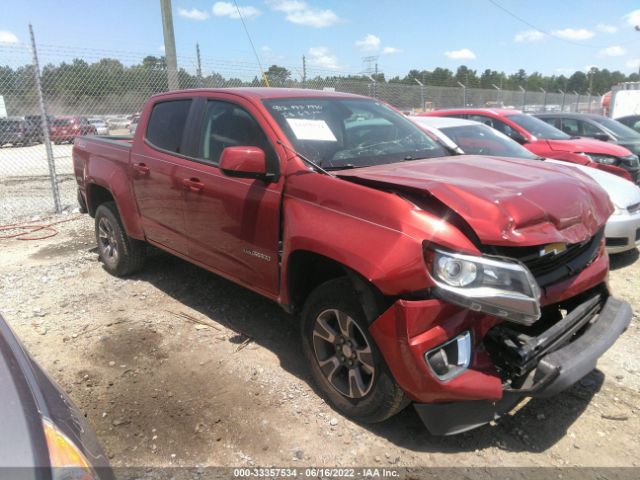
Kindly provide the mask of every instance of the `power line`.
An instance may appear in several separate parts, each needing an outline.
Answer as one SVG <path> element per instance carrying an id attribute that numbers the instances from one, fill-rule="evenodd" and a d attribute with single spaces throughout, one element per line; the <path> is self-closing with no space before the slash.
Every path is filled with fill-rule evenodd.
<path id="1" fill-rule="evenodd" d="M 261 63 L 253 42 L 247 28 L 243 17 L 239 8 L 236 0 L 234 0 L 235 6 L 240 19 L 255 56 L 261 73 L 263 77 L 265 83 L 268 88 L 269 86 L 269 82 Z"/>
<path id="2" fill-rule="evenodd" d="M 610 47 L 612 45 L 598 45 L 586 44 L 562 38 L 533 24 L 509 10 L 494 0 L 486 0 L 490 3 L 512 17 L 536 31 L 552 38 L 556 40 L 581 47 L 599 49 Z M 635 39 L 619 43 L 621 45 L 625 45 L 639 41 L 638 39 Z"/>

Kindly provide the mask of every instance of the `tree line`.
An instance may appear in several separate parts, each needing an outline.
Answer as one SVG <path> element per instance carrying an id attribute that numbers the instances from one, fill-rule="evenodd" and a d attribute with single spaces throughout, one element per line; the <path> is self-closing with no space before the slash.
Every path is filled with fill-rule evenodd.
<path id="1" fill-rule="evenodd" d="M 112 113 L 138 110 L 148 95 L 168 90 L 165 57 L 147 56 L 139 64 L 127 65 L 116 59 L 106 58 L 90 63 L 82 59 L 56 64 L 46 64 L 43 68 L 41 77 L 45 101 L 53 113 Z M 462 84 L 469 88 L 517 90 L 521 87 L 531 91 L 544 90 L 599 94 L 606 92 L 615 84 L 627 81 L 640 81 L 638 73 L 627 75 L 621 72 L 593 67 L 587 72 L 577 71 L 570 75 L 544 75 L 538 72 L 528 73 L 523 69 L 511 74 L 489 69 L 480 72 L 464 65 L 454 70 L 438 67 L 432 70 L 410 69 L 406 75 L 386 78 L 384 73 L 375 73 L 371 75 L 379 86 L 417 86 L 419 82 L 427 86 L 458 87 Z M 4 96 L 10 114 L 21 115 L 37 111 L 37 101 L 32 65 L 19 67 L 0 66 L 0 95 Z M 314 88 L 352 82 L 371 83 L 368 75 L 317 74 L 307 77 L 297 69 L 295 75 L 284 66 L 272 65 L 264 72 L 271 86 L 301 86 Z M 199 76 L 180 68 L 178 73 L 180 88 L 248 86 L 259 86 L 264 84 L 262 77 L 257 75 L 247 81 L 246 74 L 237 76 L 226 76 L 222 73 L 213 72 Z"/>

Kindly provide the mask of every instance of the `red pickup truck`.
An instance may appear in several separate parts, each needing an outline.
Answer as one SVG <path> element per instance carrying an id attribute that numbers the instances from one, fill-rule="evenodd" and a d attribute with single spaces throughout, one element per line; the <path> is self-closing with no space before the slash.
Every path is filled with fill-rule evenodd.
<path id="1" fill-rule="evenodd" d="M 81 204 L 95 220 L 99 254 L 106 270 L 116 275 L 129 275 L 142 267 L 147 242 L 260 293 L 300 316 L 302 346 L 316 384 L 330 404 L 345 415 L 364 422 L 383 421 L 412 402 L 432 434 L 454 434 L 489 422 L 528 396 L 550 396 L 565 389 L 595 368 L 596 362 L 626 328 L 632 315 L 629 305 L 612 297 L 607 284 L 608 258 L 604 249 L 603 228 L 613 208 L 606 194 L 590 178 L 562 166 L 496 157 L 457 156 L 392 108 L 376 100 L 355 95 L 305 90 L 242 88 L 179 91 L 154 96 L 145 105 L 134 138 L 82 137 L 75 140 L 73 159 Z"/>

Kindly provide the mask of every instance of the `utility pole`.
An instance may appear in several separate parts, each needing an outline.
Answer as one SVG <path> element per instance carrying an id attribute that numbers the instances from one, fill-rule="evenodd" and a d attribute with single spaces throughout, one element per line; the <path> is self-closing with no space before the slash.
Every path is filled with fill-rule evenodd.
<path id="1" fill-rule="evenodd" d="M 162 17 L 165 52 L 165 59 L 167 67 L 168 83 L 169 90 L 178 90 L 179 86 L 177 70 L 177 61 L 174 31 L 173 26 L 171 0 L 160 0 Z"/>
<path id="2" fill-rule="evenodd" d="M 202 88 L 203 86 L 202 72 L 201 65 L 201 60 L 199 44 L 197 42 L 196 44 L 197 64 L 197 69 L 198 87 Z"/>
<path id="3" fill-rule="evenodd" d="M 307 71 L 306 68 L 306 58 L 303 54 L 302 59 L 302 65 L 303 71 L 302 80 L 302 84 L 303 88 L 306 88 Z"/>
<path id="4" fill-rule="evenodd" d="M 60 196 L 58 188 L 54 157 L 49 134 L 49 128 L 47 115 L 41 83 L 39 63 L 37 53 L 34 32 L 31 24 L 29 24 L 29 28 L 32 51 L 32 56 L 34 75 L 38 97 L 39 108 L 41 119 L 41 125 L 46 153 L 55 211 L 57 213 L 61 213 L 61 207 Z"/>

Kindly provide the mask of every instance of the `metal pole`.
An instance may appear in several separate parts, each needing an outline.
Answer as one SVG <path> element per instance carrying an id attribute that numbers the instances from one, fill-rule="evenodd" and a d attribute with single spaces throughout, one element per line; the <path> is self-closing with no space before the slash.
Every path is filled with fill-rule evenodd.
<path id="1" fill-rule="evenodd" d="M 492 87 L 496 89 L 497 93 L 496 94 L 496 107 L 502 107 L 503 105 L 501 103 L 500 99 L 501 95 L 501 91 L 500 87 L 499 87 L 494 84 L 492 84 Z"/>
<path id="2" fill-rule="evenodd" d="M 561 112 L 564 112 L 565 102 L 565 97 L 566 95 L 564 91 L 562 90 L 558 90 L 562 95 L 562 101 L 561 108 Z"/>
<path id="3" fill-rule="evenodd" d="M 201 65 L 201 60 L 199 44 L 197 42 L 196 44 L 197 64 L 197 69 L 198 87 L 202 88 L 203 86 L 202 72 Z"/>
<path id="4" fill-rule="evenodd" d="M 543 112 L 546 112 L 547 98 L 547 92 L 544 88 L 540 87 L 540 89 L 543 93 L 544 94 L 543 101 Z"/>
<path id="5" fill-rule="evenodd" d="M 29 29 L 31 42 L 33 67 L 35 81 L 38 94 L 38 100 L 41 119 L 41 125 L 43 136 L 43 140 L 46 151 L 50 181 L 52 190 L 55 213 L 61 213 L 61 205 L 56 173 L 54 157 L 49 134 L 49 130 L 47 114 L 42 90 L 39 65 L 34 34 L 33 29 L 31 24 L 29 24 Z"/>
<path id="6" fill-rule="evenodd" d="M 463 98 L 463 108 L 466 108 L 467 104 L 467 100 L 466 87 L 465 85 L 458 81 L 457 80 L 458 85 L 462 88 Z"/>
<path id="7" fill-rule="evenodd" d="M 519 88 L 522 92 L 523 96 L 522 97 L 522 108 L 523 112 L 525 110 L 526 102 L 526 90 L 521 86 L 519 86 Z"/>
<path id="8" fill-rule="evenodd" d="M 175 40 L 172 17 L 171 0 L 160 0 L 162 17 L 165 52 L 165 58 L 167 67 L 168 87 L 170 91 L 179 89 L 179 86 L 177 70 L 177 57 L 176 53 Z"/>
<path id="9" fill-rule="evenodd" d="M 416 78 L 413 78 L 416 83 L 418 83 L 420 87 L 421 101 L 421 111 L 425 111 L 425 107 L 424 90 L 424 86 L 423 82 L 422 82 Z"/>
<path id="10" fill-rule="evenodd" d="M 578 113 L 579 113 L 579 106 L 580 94 L 576 91 L 574 89 L 573 93 L 576 95 L 577 95 L 576 101 L 575 112 Z"/>
<path id="11" fill-rule="evenodd" d="M 305 88 L 306 88 L 307 71 L 306 66 L 306 58 L 303 54 L 302 59 L 303 74 L 302 77 L 302 87 Z"/>

